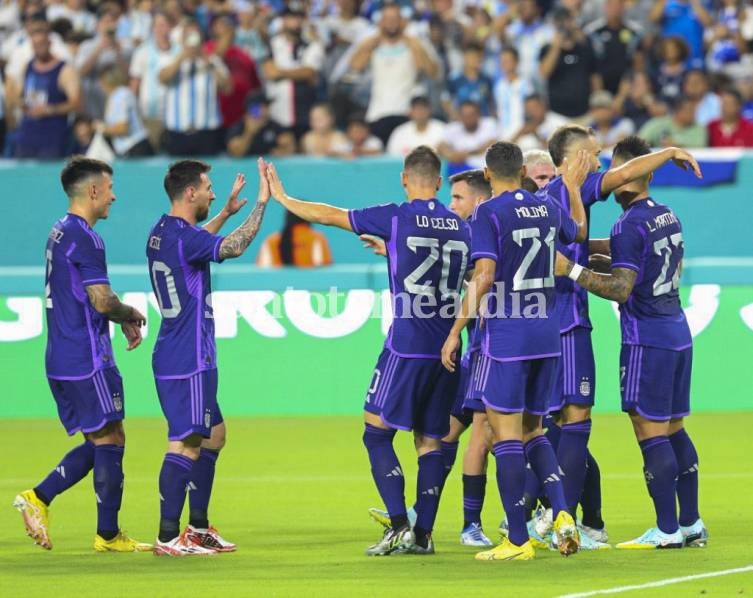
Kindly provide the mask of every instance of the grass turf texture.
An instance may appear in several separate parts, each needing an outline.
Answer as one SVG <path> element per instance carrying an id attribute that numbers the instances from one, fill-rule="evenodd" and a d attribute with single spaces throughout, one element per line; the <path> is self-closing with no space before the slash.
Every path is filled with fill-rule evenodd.
<path id="1" fill-rule="evenodd" d="M 55 420 L 1 420 L 0 526 L 4 539 L 0 560 L 0 596 L 164 596 L 187 595 L 247 596 L 338 596 L 371 595 L 485 596 L 500 595 L 550 596 L 648 582 L 753 564 L 750 506 L 753 413 L 693 416 L 688 424 L 701 458 L 701 511 L 713 538 L 707 549 L 581 553 L 567 559 L 539 550 L 534 561 L 518 563 L 475 562 L 476 549 L 459 545 L 459 531 L 462 523 L 460 469 L 463 445 L 445 490 L 435 532 L 436 556 L 364 557 L 363 550 L 380 537 L 381 531 L 366 515 L 367 507 L 380 505 L 361 440 L 362 426 L 359 417 L 230 419 L 227 447 L 219 461 L 210 517 L 222 534 L 239 545 L 238 553 L 204 558 L 156 558 L 149 554 L 100 554 L 92 551 L 96 510 L 89 477 L 54 501 L 51 511 L 52 552 L 42 551 L 25 536 L 20 516 L 10 505 L 16 493 L 36 484 L 75 441 L 66 438 Z M 642 478 L 640 454 L 625 416 L 599 415 L 595 420 L 591 447 L 601 466 L 605 517 L 612 542 L 634 538 L 654 523 L 651 506 Z M 163 421 L 151 419 L 127 420 L 126 482 L 121 524 L 136 539 L 153 542 L 158 521 L 157 478 L 165 445 Z M 753 572 L 633 592 L 639 596 L 753 595 Z M 484 518 L 487 534 L 494 539 L 502 513 L 491 464 Z M 409 435 L 399 433 L 396 447 L 406 472 L 408 501 L 413 499 L 416 461 Z"/>

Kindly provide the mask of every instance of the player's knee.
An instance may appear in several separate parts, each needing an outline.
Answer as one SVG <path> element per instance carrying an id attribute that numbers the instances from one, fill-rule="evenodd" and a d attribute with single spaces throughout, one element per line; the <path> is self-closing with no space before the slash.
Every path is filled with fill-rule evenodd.
<path id="1" fill-rule="evenodd" d="M 414 432 L 414 444 L 418 457 L 430 452 L 441 450 L 441 439 L 426 436 L 418 432 Z"/>
<path id="2" fill-rule="evenodd" d="M 364 446 L 368 449 L 388 444 L 392 444 L 393 439 L 395 435 L 395 430 L 382 428 L 366 423 L 364 429 L 362 439 Z"/>
<path id="3" fill-rule="evenodd" d="M 579 405 L 570 404 L 564 406 L 562 410 L 559 412 L 560 416 L 557 422 L 559 426 L 570 424 L 580 423 L 591 418 L 591 407 Z"/>

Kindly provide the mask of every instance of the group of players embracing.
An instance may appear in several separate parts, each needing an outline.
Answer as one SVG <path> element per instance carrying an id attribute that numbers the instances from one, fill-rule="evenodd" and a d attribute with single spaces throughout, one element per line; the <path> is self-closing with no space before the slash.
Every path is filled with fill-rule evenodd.
<path id="1" fill-rule="evenodd" d="M 595 392 L 595 370 L 587 292 L 620 303 L 622 346 L 619 368 L 622 409 L 629 415 L 643 455 L 646 484 L 656 511 L 656 527 L 616 548 L 649 549 L 705 545 L 709 535 L 698 513 L 698 456 L 682 422 L 689 413 L 692 338 L 677 294 L 684 248 L 680 222 L 672 211 L 649 196 L 651 174 L 669 160 L 702 176 L 694 157 L 677 147 L 653 152 L 641 138 L 629 137 L 615 146 L 610 169 L 600 172 L 599 145 L 588 129 L 570 124 L 553 133 L 548 151 L 525 155 L 512 143 L 496 142 L 487 149 L 484 169 L 453 174 L 449 208 L 435 198 L 442 184 L 440 159 L 432 148 L 420 145 L 406 156 L 400 177 L 408 201 L 350 210 L 288 196 L 274 165 L 258 160 L 258 200 L 245 222 L 226 237 L 218 235 L 223 224 L 247 202 L 237 199 L 246 179 L 240 174 L 222 211 L 202 227 L 214 197 L 206 163 L 185 160 L 171 165 L 164 180 L 171 207 L 150 232 L 147 243 L 148 270 L 163 319 L 152 359 L 156 385 L 169 430 L 169 442 L 159 478 L 161 521 L 154 546 L 137 542 L 120 531 L 117 518 L 123 486 L 123 390 L 109 343 L 108 320 L 121 324 L 131 349 L 139 344 L 143 314 L 119 302 L 109 286 L 102 239 L 91 229 L 112 204 L 112 169 L 103 163 L 74 157 L 63 171 L 62 184 L 70 199 L 69 213 L 54 225 L 47 246 L 48 379 L 67 433 L 84 432 L 85 442 L 69 452 L 43 482 L 15 498 L 30 537 L 50 549 L 47 510 L 52 499 L 93 470 L 98 512 L 95 550 L 149 551 L 166 555 L 208 554 L 236 549 L 209 524 L 207 512 L 217 458 L 225 440 L 225 428 L 217 400 L 217 372 L 209 264 L 242 255 L 256 235 L 270 196 L 303 220 L 352 231 L 387 260 L 394 318 L 370 382 L 364 406 L 364 441 L 376 486 L 386 508 L 368 511 L 385 528 L 382 538 L 366 550 L 366 555 L 434 554 L 432 532 L 445 482 L 455 460 L 462 431 L 473 427 L 463 463 L 463 544 L 482 547 L 478 560 L 529 560 L 537 548 L 554 549 L 566 556 L 583 549 L 610 549 L 601 510 L 599 467 L 588 449 Z M 494 548 L 481 524 L 489 452 L 495 456 L 497 482 L 506 517 L 500 526 L 503 541 Z M 418 461 L 415 505 L 406 509 L 404 474 L 392 443 L 397 430 L 413 431 Z M 608 239 L 589 240 L 589 208 L 613 194 L 623 210 Z M 187 487 L 189 492 L 190 525 L 179 531 Z M 461 332 L 467 328 L 468 339 L 461 360 Z"/>

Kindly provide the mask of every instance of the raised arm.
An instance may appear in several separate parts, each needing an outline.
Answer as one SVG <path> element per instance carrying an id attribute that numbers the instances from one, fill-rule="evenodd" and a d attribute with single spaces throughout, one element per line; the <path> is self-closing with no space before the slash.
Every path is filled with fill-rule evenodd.
<path id="1" fill-rule="evenodd" d="M 600 297 L 622 303 L 626 302 L 630 295 L 635 283 L 637 272 L 628 268 L 611 268 L 610 274 L 600 274 L 576 264 L 558 252 L 556 257 L 555 274 L 559 276 L 566 276 L 590 292 Z"/>
<path id="2" fill-rule="evenodd" d="M 266 173 L 271 195 L 288 210 L 297 216 L 309 222 L 337 227 L 349 231 L 353 231 L 348 214 L 348 210 L 322 203 L 310 202 L 293 198 L 286 193 L 274 166 L 270 163 L 266 167 Z"/>
<path id="3" fill-rule="evenodd" d="M 375 35 L 363 41 L 358 47 L 350 60 L 350 68 L 355 71 L 363 71 L 369 64 L 372 54 L 381 42 L 381 35 Z"/>
<path id="4" fill-rule="evenodd" d="M 264 213 L 270 197 L 270 192 L 268 183 L 264 173 L 264 165 L 263 161 L 260 157 L 257 162 L 260 180 L 257 201 L 248 218 L 237 228 L 233 231 L 221 242 L 219 255 L 221 259 L 234 258 L 241 256 L 256 236 L 260 228 Z"/>
<path id="5" fill-rule="evenodd" d="M 451 372 L 455 371 L 456 365 L 457 351 L 460 345 L 460 334 L 473 318 L 477 317 L 483 300 L 492 288 L 494 282 L 496 267 L 496 261 L 489 258 L 481 258 L 476 260 L 472 278 L 467 285 L 459 313 L 443 346 L 441 355 L 443 366 Z"/>
<path id="6" fill-rule="evenodd" d="M 670 147 L 647 155 L 637 157 L 616 168 L 610 169 L 605 173 L 602 182 L 602 193 L 606 195 L 623 185 L 653 172 L 671 160 L 679 167 L 684 170 L 692 169 L 697 178 L 703 178 L 699 165 L 693 156 L 685 150 L 675 147 Z"/>
<path id="7" fill-rule="evenodd" d="M 247 204 L 247 200 L 243 199 L 239 200 L 238 197 L 246 182 L 245 175 L 238 173 L 226 204 L 218 214 L 203 226 L 204 229 L 213 234 L 217 235 L 230 216 L 235 214 Z"/>

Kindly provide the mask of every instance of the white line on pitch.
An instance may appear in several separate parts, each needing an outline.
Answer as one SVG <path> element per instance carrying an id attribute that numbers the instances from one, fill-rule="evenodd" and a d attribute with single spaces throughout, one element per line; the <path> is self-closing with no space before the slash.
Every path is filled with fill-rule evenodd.
<path id="1" fill-rule="evenodd" d="M 748 566 L 706 573 L 666 579 L 642 584 L 622 586 L 607 589 L 563 595 L 558 598 L 584 598 L 599 595 L 614 594 L 637 590 L 659 587 L 696 580 L 749 572 L 753 572 L 753 565 Z"/>

